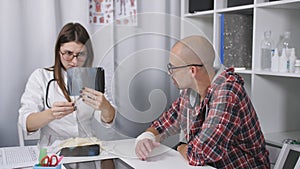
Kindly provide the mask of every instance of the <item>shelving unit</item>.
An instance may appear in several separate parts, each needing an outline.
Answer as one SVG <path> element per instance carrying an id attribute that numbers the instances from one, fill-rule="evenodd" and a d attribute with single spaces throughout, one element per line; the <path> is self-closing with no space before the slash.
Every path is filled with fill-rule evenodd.
<path id="1" fill-rule="evenodd" d="M 260 66 L 260 58 L 259 54 L 260 48 L 260 42 L 262 41 L 264 31 L 268 30 L 272 30 L 272 37 L 276 45 L 279 40 L 281 34 L 285 31 L 290 31 L 292 44 L 296 49 L 296 54 L 300 60 L 300 0 L 281 0 L 269 2 L 269 0 L 254 0 L 253 4 L 231 7 L 227 7 L 227 0 L 214 0 L 214 9 L 207 11 L 201 11 L 192 14 L 188 13 L 188 0 L 181 0 L 181 12 L 182 16 L 181 37 L 185 37 L 194 34 L 204 34 L 212 43 L 215 47 L 216 51 L 220 56 L 221 38 L 221 14 L 231 13 L 238 14 L 247 14 L 253 16 L 252 53 L 252 65 L 251 69 L 236 71 L 245 79 L 245 87 L 251 98 L 259 117 L 261 126 L 266 138 L 267 143 L 274 144 L 275 141 L 278 149 L 282 144 L 283 138 L 288 137 L 296 138 L 300 139 L 300 136 L 293 136 L 293 133 L 299 133 L 300 129 L 300 74 L 290 73 L 282 73 L 261 71 Z M 291 133 L 289 136 L 285 133 Z"/>

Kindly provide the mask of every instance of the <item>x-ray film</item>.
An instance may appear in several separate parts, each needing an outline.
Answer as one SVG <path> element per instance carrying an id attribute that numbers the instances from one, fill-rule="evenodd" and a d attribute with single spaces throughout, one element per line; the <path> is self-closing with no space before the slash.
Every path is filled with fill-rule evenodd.
<path id="1" fill-rule="evenodd" d="M 100 67 L 73 67 L 75 68 L 71 68 L 67 69 L 67 82 L 68 92 L 70 96 L 76 96 L 80 95 L 80 89 L 81 91 L 83 87 L 86 87 L 94 89 L 103 93 L 104 93 L 105 83 L 105 78 L 104 69 Z"/>

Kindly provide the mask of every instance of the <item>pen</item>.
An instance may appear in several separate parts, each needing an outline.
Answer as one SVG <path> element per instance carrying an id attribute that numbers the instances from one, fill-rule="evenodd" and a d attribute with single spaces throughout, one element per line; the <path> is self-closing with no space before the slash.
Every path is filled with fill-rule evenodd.
<path id="1" fill-rule="evenodd" d="M 58 164 L 61 162 L 64 156 L 62 155 L 61 155 L 58 160 Z"/>

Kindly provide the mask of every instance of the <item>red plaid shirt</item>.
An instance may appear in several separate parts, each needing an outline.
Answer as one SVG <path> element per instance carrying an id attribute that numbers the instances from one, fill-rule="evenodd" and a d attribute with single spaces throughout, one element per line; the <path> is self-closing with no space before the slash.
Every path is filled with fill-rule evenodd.
<path id="1" fill-rule="evenodd" d="M 207 88 L 207 93 L 202 102 L 200 100 L 200 96 L 195 97 L 195 105 L 191 104 L 191 89 L 186 89 L 182 91 L 180 96 L 172 105 L 170 109 L 166 112 L 157 120 L 153 122 L 152 127 L 156 128 L 160 134 L 164 133 L 171 134 L 178 133 L 182 128 L 188 141 L 187 157 L 190 165 L 210 165 L 219 168 L 234 169 L 238 168 L 261 169 L 270 168 L 270 164 L 263 134 L 261 130 L 255 110 L 243 86 L 244 82 L 242 78 L 234 72 L 234 68 L 229 68 L 218 75 L 211 85 Z"/>

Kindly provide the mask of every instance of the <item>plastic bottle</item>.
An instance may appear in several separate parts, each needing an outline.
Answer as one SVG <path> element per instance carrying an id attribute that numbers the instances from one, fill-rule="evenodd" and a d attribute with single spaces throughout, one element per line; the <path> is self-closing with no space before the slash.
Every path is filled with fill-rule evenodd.
<path id="1" fill-rule="evenodd" d="M 271 31 L 269 30 L 264 32 L 264 38 L 261 42 L 260 54 L 261 62 L 261 70 L 270 71 L 271 67 L 271 63 L 272 51 L 274 43 L 274 42 L 271 38 Z"/>
<path id="2" fill-rule="evenodd" d="M 284 32 L 283 37 L 279 42 L 277 45 L 278 51 L 279 56 L 282 56 L 282 52 L 283 48 L 287 49 L 292 48 L 291 39 L 290 37 L 291 33 L 287 31 L 288 32 Z M 291 56 L 290 55 L 290 50 L 286 50 L 287 53 L 286 54 L 287 57 Z"/>
<path id="3" fill-rule="evenodd" d="M 300 60 L 296 60 L 295 63 L 295 73 L 300 73 Z"/>
<path id="4" fill-rule="evenodd" d="M 278 50 L 276 47 L 273 53 L 273 55 L 271 59 L 271 71 L 274 72 L 278 72 L 279 70 L 279 59 Z"/>
<path id="5" fill-rule="evenodd" d="M 295 71 L 295 62 L 297 58 L 295 54 L 295 48 L 291 48 L 291 53 L 289 59 L 289 71 L 290 73 L 294 73 Z"/>
<path id="6" fill-rule="evenodd" d="M 285 73 L 288 72 L 288 59 L 286 55 L 286 50 L 284 47 L 282 50 L 282 54 L 279 58 L 279 72 Z"/>

